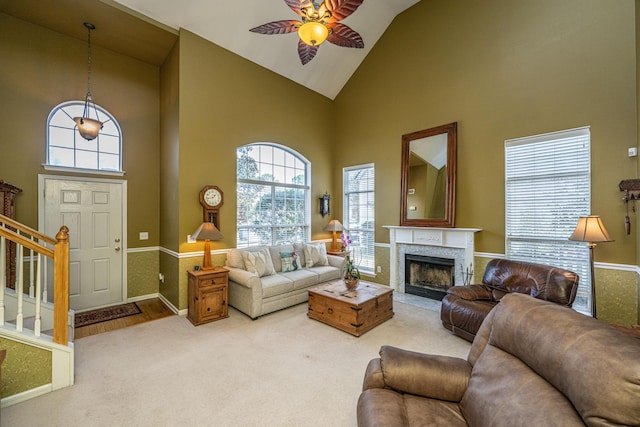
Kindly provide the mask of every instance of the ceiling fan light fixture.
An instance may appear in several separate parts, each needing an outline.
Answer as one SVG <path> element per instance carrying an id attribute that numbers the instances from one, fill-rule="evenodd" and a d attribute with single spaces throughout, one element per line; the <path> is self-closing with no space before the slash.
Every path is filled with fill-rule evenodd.
<path id="1" fill-rule="evenodd" d="M 329 32 L 328 28 L 325 25 L 318 21 L 308 21 L 303 24 L 298 30 L 299 37 L 304 43 L 310 46 L 317 46 L 324 42 L 327 39 Z"/>

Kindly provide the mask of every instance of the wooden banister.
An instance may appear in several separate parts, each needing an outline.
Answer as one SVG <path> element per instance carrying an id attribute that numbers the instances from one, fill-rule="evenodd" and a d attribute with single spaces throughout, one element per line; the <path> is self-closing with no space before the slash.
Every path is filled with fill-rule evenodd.
<path id="1" fill-rule="evenodd" d="M 0 235 L 6 239 L 40 254 L 53 259 L 54 300 L 53 339 L 55 343 L 67 346 L 69 334 L 68 325 L 69 299 L 69 231 L 66 226 L 62 226 L 54 239 L 44 235 L 7 217 L 0 214 Z M 52 250 L 38 241 L 54 245 Z M 33 240 L 27 236 L 20 234 L 21 232 L 40 240 Z"/>
<path id="2" fill-rule="evenodd" d="M 11 230 L 6 228 L 0 227 L 0 235 L 12 241 L 50 258 L 54 258 L 54 251 L 35 242 Z M 54 244 L 55 246 L 55 239 Z"/>
<path id="3" fill-rule="evenodd" d="M 69 240 L 68 229 L 66 226 L 62 226 L 56 236 L 56 242 L 54 246 L 54 342 L 64 345 L 68 345 L 68 322 L 69 300 Z"/>
<path id="4" fill-rule="evenodd" d="M 6 216 L 0 214 L 0 223 L 3 223 L 7 225 L 34 237 L 38 239 L 53 245 L 57 242 L 54 239 L 48 236 L 43 234 L 38 231 L 16 221 Z"/>

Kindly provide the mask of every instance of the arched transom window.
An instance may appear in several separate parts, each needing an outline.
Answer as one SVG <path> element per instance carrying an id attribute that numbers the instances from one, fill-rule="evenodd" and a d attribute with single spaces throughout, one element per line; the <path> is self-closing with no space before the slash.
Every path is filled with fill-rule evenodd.
<path id="1" fill-rule="evenodd" d="M 237 148 L 237 247 L 245 247 L 257 245 L 274 245 L 310 240 L 310 164 L 302 155 L 286 147 L 271 143 L 256 143 Z"/>
<path id="2" fill-rule="evenodd" d="M 121 152 L 122 140 L 120 126 L 111 114 L 101 107 L 96 105 L 100 119 L 103 123 L 103 128 L 95 139 L 88 141 L 81 137 L 73 118 L 82 116 L 84 108 L 84 101 L 71 101 L 60 104 L 53 109 L 49 115 L 47 123 L 47 152 L 46 165 L 55 167 L 84 169 L 102 171 L 122 171 L 122 159 Z"/>

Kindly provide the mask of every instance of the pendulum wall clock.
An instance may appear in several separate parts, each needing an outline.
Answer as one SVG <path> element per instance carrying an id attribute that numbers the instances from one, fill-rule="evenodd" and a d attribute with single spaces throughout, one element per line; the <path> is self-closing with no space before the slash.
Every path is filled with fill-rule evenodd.
<path id="1" fill-rule="evenodd" d="M 200 202 L 203 207 L 203 222 L 210 222 L 214 224 L 218 230 L 220 230 L 219 213 L 220 208 L 223 204 L 224 200 L 224 196 L 222 191 L 219 187 L 211 185 L 206 185 L 200 192 Z"/>

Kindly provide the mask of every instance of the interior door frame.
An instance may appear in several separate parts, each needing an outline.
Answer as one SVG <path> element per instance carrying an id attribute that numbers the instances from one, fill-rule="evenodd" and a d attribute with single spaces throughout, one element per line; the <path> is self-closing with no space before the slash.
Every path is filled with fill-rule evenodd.
<path id="1" fill-rule="evenodd" d="M 115 184 L 121 185 L 121 190 L 122 197 L 121 204 L 122 210 L 121 214 L 122 226 L 122 239 L 121 243 L 122 253 L 122 287 L 123 303 L 128 302 L 128 285 L 127 276 L 128 278 L 127 263 L 128 245 L 127 232 L 128 228 L 127 223 L 127 180 L 99 178 L 61 175 L 56 175 L 38 174 L 38 230 L 44 230 L 45 219 L 44 216 L 44 210 L 45 202 L 44 198 L 45 192 L 45 180 L 49 179 L 63 181 L 75 181 Z M 49 236 L 51 237 L 55 239 L 55 236 Z"/>

